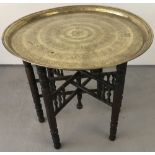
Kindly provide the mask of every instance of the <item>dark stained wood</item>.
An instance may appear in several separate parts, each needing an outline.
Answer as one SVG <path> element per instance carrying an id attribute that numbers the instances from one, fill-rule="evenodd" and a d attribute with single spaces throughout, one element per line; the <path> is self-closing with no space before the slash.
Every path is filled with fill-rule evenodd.
<path id="1" fill-rule="evenodd" d="M 39 75 L 39 79 L 36 79 L 31 64 L 26 62 L 22 62 L 24 63 L 28 79 L 30 84 L 31 90 L 37 110 L 38 118 L 43 117 L 42 109 L 40 105 L 40 98 L 43 97 L 49 125 L 54 145 L 55 148 L 57 149 L 61 147 L 60 140 L 57 127 L 56 116 L 77 94 L 77 101 L 78 99 L 77 108 L 80 109 L 83 107 L 81 100 L 82 100 L 82 93 L 86 93 L 90 95 L 112 107 L 111 121 L 110 126 L 110 133 L 109 140 L 115 140 L 116 136 L 119 114 L 122 101 L 124 86 L 126 72 L 127 64 L 128 63 L 124 63 L 116 66 L 116 71 L 110 72 L 103 72 L 103 69 L 91 70 L 90 71 L 86 70 L 81 70 L 76 72 L 72 75 L 64 75 L 63 70 L 47 68 L 43 67 L 36 66 L 38 75 Z M 86 86 L 92 79 L 96 81 L 97 85 L 95 89 L 90 89 Z M 71 90 L 65 90 L 69 85 L 73 85 L 77 89 Z M 39 94 L 37 86 L 37 83 L 41 85 L 42 94 Z M 57 89 L 56 85 L 56 81 L 64 81 Z M 82 81 L 83 77 L 85 80 Z"/>
<path id="2" fill-rule="evenodd" d="M 81 100 L 82 98 L 82 90 L 78 88 L 77 91 L 77 98 L 78 102 L 76 106 L 77 106 L 77 109 L 82 109 L 83 107 Z M 81 86 L 81 74 L 79 71 L 76 79 L 79 86 Z"/>
<path id="3" fill-rule="evenodd" d="M 39 77 L 39 79 L 41 86 L 42 93 L 45 105 L 45 107 L 47 115 L 49 125 L 54 145 L 55 148 L 58 149 L 62 146 L 61 145 L 60 141 L 57 127 L 56 118 L 54 114 L 53 100 L 54 100 L 51 95 L 50 84 L 49 85 L 49 80 L 46 73 L 46 68 L 37 66 L 37 70 Z"/>
<path id="4" fill-rule="evenodd" d="M 115 87 L 112 108 L 111 122 L 110 127 L 110 134 L 109 139 L 113 141 L 114 139 L 115 141 L 116 136 L 118 121 L 120 111 L 123 95 L 124 88 L 125 78 L 126 73 L 127 63 L 124 63 L 120 65 L 117 65 L 116 70 L 117 70 L 115 84 L 114 83 Z"/>
<path id="5" fill-rule="evenodd" d="M 30 88 L 33 99 L 35 106 L 36 111 L 38 118 L 39 122 L 44 122 L 45 120 L 44 116 L 43 115 L 42 105 L 41 104 L 40 97 L 38 89 L 36 82 L 34 73 L 32 65 L 30 63 L 23 61 L 23 65 L 24 63 L 26 73 Z"/>

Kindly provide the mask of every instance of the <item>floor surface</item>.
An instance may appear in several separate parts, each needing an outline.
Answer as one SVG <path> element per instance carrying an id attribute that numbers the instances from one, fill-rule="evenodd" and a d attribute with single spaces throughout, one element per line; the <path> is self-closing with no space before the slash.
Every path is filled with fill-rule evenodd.
<path id="1" fill-rule="evenodd" d="M 84 106 L 83 110 L 78 110 L 75 106 L 77 101 L 75 97 L 57 116 L 60 139 L 63 147 L 59 150 L 54 150 L 47 121 L 44 123 L 39 123 L 37 119 L 28 84 L 23 66 L 1 66 L 0 69 L 0 140 L 0 151 L 109 151 L 155 151 L 155 74 L 155 67 L 151 66 L 132 66 L 128 67 L 126 79 L 124 97 L 119 121 L 117 137 L 116 141 L 112 142 L 108 140 L 109 132 L 109 126 L 110 122 L 111 108 L 108 106 L 85 94 L 82 101 Z"/>

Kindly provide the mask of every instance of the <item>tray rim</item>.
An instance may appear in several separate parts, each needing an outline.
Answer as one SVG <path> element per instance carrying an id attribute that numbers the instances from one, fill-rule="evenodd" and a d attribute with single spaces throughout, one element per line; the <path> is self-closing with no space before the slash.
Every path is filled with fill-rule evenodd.
<path id="1" fill-rule="evenodd" d="M 24 61 L 31 63 L 35 65 L 52 68 L 62 69 L 69 70 L 73 70 L 90 69 L 94 69 L 111 67 L 130 61 L 138 57 L 148 50 L 150 47 L 153 41 L 154 37 L 153 31 L 151 27 L 144 19 L 133 13 L 129 11 L 115 7 L 100 5 L 71 5 L 69 6 L 65 6 L 52 8 L 39 11 L 29 14 L 18 19 L 11 23 L 4 31 L 2 35 L 2 42 L 4 46 L 7 50 L 8 52 L 21 59 Z M 116 63 L 98 67 L 82 68 L 77 68 L 71 67 L 73 68 L 63 67 L 53 67 L 49 64 L 44 64 L 37 62 L 35 62 L 35 58 L 33 62 L 29 60 L 21 55 L 17 54 L 17 53 L 12 47 L 11 49 L 11 45 L 7 39 L 8 35 L 7 33 L 9 32 L 11 28 L 15 26 L 15 25 L 23 22 L 24 24 L 22 25 L 25 25 L 30 22 L 37 19 L 54 15 L 57 15 L 61 13 L 76 13 L 77 11 L 78 9 L 78 12 L 98 12 L 102 13 L 104 12 L 113 14 L 119 16 L 123 16 L 121 17 L 127 18 L 134 23 L 132 20 L 134 18 L 138 21 L 144 24 L 142 25 L 147 29 L 148 37 L 147 35 L 148 38 L 143 44 L 141 48 L 135 53 L 134 57 L 131 57 L 126 60 L 122 61 L 121 62 L 116 64 Z M 13 33 L 17 31 L 17 30 L 17 28 L 14 28 L 16 31 L 12 32 Z"/>

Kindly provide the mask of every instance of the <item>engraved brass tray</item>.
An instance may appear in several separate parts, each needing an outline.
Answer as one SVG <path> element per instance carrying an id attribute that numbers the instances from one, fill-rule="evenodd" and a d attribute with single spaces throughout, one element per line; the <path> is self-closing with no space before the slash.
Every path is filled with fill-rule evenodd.
<path id="1" fill-rule="evenodd" d="M 3 43 L 7 50 L 16 56 L 19 57 L 28 62 L 42 66 L 53 68 L 74 70 L 83 69 L 93 69 L 114 66 L 133 59 L 139 56 L 149 48 L 153 39 L 153 34 L 149 25 L 141 18 L 127 11 L 111 7 L 88 5 L 79 6 L 68 6 L 51 9 L 46 10 L 31 14 L 16 21 L 8 27 L 3 34 Z"/>

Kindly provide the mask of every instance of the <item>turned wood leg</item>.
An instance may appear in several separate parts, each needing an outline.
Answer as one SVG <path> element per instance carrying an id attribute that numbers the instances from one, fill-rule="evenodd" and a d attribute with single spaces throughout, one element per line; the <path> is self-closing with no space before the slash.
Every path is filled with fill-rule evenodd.
<path id="1" fill-rule="evenodd" d="M 56 118 L 54 113 L 53 100 L 51 93 L 50 87 L 49 80 L 46 73 L 46 68 L 37 66 L 37 71 L 39 76 L 39 80 L 41 85 L 42 92 L 45 105 L 45 107 L 47 115 L 49 125 L 54 145 L 55 148 L 58 149 L 61 147 L 58 131 L 57 127 Z"/>
<path id="2" fill-rule="evenodd" d="M 102 87 L 102 86 L 101 82 L 97 81 L 97 94 L 99 98 L 101 97 Z M 102 80 L 101 73 L 102 73 L 102 69 L 97 69 L 96 71 L 98 79 L 101 80 Z"/>
<path id="3" fill-rule="evenodd" d="M 114 139 L 115 141 L 116 135 L 118 122 L 119 114 L 121 106 L 123 95 L 124 85 L 125 81 L 125 77 L 126 73 L 127 63 L 124 63 L 120 65 L 117 65 L 116 70 L 117 70 L 115 82 L 115 87 L 113 100 L 112 109 L 111 121 L 110 128 L 110 134 L 109 139 L 113 141 Z"/>
<path id="4" fill-rule="evenodd" d="M 45 120 L 43 113 L 42 107 L 39 94 L 38 88 L 36 82 L 34 73 L 32 65 L 30 63 L 23 61 L 23 65 L 24 63 L 26 73 L 30 88 L 33 99 L 35 106 L 36 111 L 38 118 L 39 122 L 44 122 Z"/>
<path id="5" fill-rule="evenodd" d="M 81 100 L 82 98 L 82 90 L 81 89 L 77 89 L 77 98 L 78 102 L 76 106 L 77 106 L 77 109 L 82 109 L 83 107 Z M 79 71 L 77 78 L 76 78 L 78 85 L 81 85 L 81 74 Z"/>

